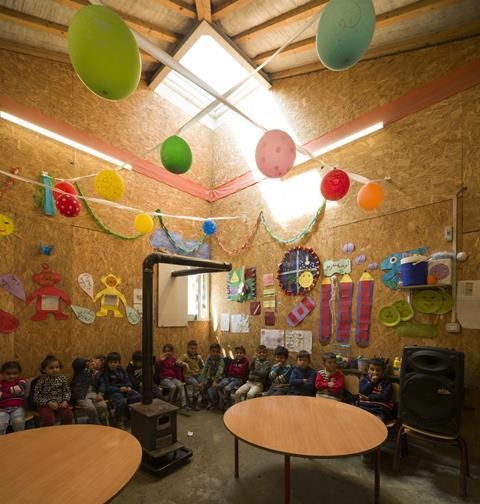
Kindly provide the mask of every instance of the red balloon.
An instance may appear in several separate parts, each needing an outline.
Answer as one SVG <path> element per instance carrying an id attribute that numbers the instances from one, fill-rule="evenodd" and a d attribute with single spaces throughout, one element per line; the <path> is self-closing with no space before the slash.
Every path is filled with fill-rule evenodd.
<path id="1" fill-rule="evenodd" d="M 80 212 L 81 207 L 78 199 L 74 196 L 70 194 L 61 194 L 56 200 L 56 208 L 58 209 L 59 213 L 66 217 L 76 217 Z"/>
<path id="2" fill-rule="evenodd" d="M 321 183 L 321 193 L 326 200 L 335 201 L 339 200 L 347 194 L 350 186 L 350 179 L 346 172 L 339 169 L 334 168 L 323 177 Z"/>
<path id="3" fill-rule="evenodd" d="M 62 181 L 56 184 L 55 185 L 53 189 L 58 189 L 66 193 L 76 196 L 77 194 L 76 188 L 70 182 L 66 181 Z M 58 197 L 62 194 L 54 190 L 53 193 L 54 198 L 56 201 Z"/>

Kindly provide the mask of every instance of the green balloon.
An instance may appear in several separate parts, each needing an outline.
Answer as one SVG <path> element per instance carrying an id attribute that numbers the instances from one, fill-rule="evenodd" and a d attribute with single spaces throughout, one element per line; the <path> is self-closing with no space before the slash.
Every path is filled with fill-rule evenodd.
<path id="1" fill-rule="evenodd" d="M 190 168 L 192 164 L 192 152 L 187 142 L 181 138 L 175 135 L 166 139 L 162 144 L 160 153 L 161 161 L 164 167 L 169 171 L 176 174 L 182 174 L 187 172 Z"/>
<path id="2" fill-rule="evenodd" d="M 124 21 L 113 11 L 103 6 L 91 5 L 82 8 L 75 14 L 70 24 L 68 32 L 68 50 L 72 64 L 81 81 L 94 93 L 103 98 L 111 100 L 122 100 L 134 92 L 139 82 L 141 74 L 141 62 L 139 50 L 134 37 Z"/>
<path id="3" fill-rule="evenodd" d="M 329 69 L 337 71 L 348 69 L 359 61 L 369 47 L 375 28 L 375 11 L 371 0 L 330 0 L 322 13 L 318 26 L 316 40 L 317 53 L 323 65 Z"/>

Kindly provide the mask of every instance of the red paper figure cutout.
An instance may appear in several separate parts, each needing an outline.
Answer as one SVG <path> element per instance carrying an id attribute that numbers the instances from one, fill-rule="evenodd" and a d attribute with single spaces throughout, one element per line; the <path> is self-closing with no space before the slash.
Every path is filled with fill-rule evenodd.
<path id="1" fill-rule="evenodd" d="M 72 302 L 66 292 L 54 286 L 61 280 L 61 274 L 49 271 L 49 265 L 43 262 L 42 267 L 43 272 L 32 275 L 32 280 L 42 286 L 41 288 L 31 293 L 26 300 L 26 304 L 31 304 L 34 299 L 37 298 L 36 307 L 36 313 L 30 319 L 36 321 L 45 320 L 50 312 L 54 316 L 56 320 L 64 320 L 68 319 L 68 315 L 64 314 L 60 308 L 60 300 L 63 300 L 67 306 L 71 306 Z"/>

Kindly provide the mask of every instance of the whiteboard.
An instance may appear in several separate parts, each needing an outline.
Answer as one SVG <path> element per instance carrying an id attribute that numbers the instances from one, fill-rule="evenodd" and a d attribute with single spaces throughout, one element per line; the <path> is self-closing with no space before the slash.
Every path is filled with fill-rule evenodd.
<path id="1" fill-rule="evenodd" d="M 186 269 L 186 266 L 161 264 L 158 267 L 158 314 L 157 321 L 158 327 L 183 327 L 188 325 L 188 276 L 176 277 L 171 276 L 171 271 Z"/>

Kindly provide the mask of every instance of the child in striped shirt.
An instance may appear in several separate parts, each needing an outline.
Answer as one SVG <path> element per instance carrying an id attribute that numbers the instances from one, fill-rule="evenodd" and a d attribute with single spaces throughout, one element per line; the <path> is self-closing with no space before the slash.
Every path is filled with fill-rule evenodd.
<path id="1" fill-rule="evenodd" d="M 282 346 L 278 346 L 274 351 L 275 363 L 272 367 L 269 376 L 271 383 L 271 388 L 263 395 L 266 396 L 286 395 L 289 390 L 289 381 L 292 370 L 292 366 L 287 363 L 289 354 L 288 349 Z"/>

